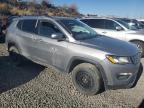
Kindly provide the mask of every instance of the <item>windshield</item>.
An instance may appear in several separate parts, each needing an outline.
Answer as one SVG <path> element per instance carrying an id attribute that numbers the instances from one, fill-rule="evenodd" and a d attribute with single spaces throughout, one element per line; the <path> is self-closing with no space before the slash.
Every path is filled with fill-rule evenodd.
<path id="1" fill-rule="evenodd" d="M 144 25 L 144 21 L 138 21 L 143 25 Z"/>
<path id="2" fill-rule="evenodd" d="M 81 40 L 93 38 L 97 37 L 97 33 L 92 29 L 88 26 L 77 20 L 71 19 L 62 19 L 57 21 L 72 35 L 76 40 Z"/>
<path id="3" fill-rule="evenodd" d="M 137 23 L 140 28 L 140 29 L 144 29 L 144 24 L 138 21 L 137 22 Z"/>
<path id="4" fill-rule="evenodd" d="M 127 19 L 128 20 L 123 19 L 123 21 L 124 21 L 130 25 L 130 26 L 134 26 L 138 29 L 143 29 L 143 25 L 139 22 L 137 20 L 133 20 Z"/>
<path id="5" fill-rule="evenodd" d="M 118 19 L 119 20 L 115 20 L 118 22 L 128 29 L 131 30 L 137 30 L 140 29 L 136 26 L 134 25 L 136 24 L 130 24 L 130 22 Z"/>

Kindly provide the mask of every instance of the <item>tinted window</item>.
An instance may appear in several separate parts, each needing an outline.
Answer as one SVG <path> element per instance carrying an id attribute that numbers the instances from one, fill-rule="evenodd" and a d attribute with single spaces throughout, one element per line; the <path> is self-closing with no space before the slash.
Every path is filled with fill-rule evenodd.
<path id="1" fill-rule="evenodd" d="M 144 21 L 139 21 L 143 24 L 144 24 Z"/>
<path id="2" fill-rule="evenodd" d="M 115 20 L 126 28 L 132 30 L 136 30 L 139 29 L 134 26 L 129 25 L 129 23 L 127 23 L 119 19 Z"/>
<path id="3" fill-rule="evenodd" d="M 23 20 L 22 30 L 30 33 L 36 33 L 37 29 L 36 31 L 36 25 L 35 27 L 37 20 Z"/>
<path id="4" fill-rule="evenodd" d="M 83 21 L 83 22 L 90 26 L 94 28 L 102 28 L 103 30 L 104 26 L 104 20 L 102 19 L 86 19 L 81 21 Z"/>
<path id="5" fill-rule="evenodd" d="M 39 35 L 40 35 L 44 36 L 49 37 L 54 33 L 61 33 L 59 29 L 57 28 L 58 27 L 53 24 L 49 22 L 45 21 L 40 21 L 39 26 Z"/>
<path id="6" fill-rule="evenodd" d="M 24 21 L 20 20 L 17 25 L 17 27 L 21 30 L 23 22 Z"/>
<path id="7" fill-rule="evenodd" d="M 116 30 L 116 27 L 120 26 L 115 22 L 110 20 L 105 20 L 105 29 Z"/>

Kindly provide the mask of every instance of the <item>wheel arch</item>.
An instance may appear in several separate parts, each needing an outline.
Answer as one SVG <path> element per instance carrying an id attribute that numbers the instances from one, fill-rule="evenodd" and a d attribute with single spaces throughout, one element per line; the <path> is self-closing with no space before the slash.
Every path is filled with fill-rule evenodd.
<path id="1" fill-rule="evenodd" d="M 20 54 L 22 54 L 21 51 L 20 46 L 19 48 L 19 44 L 18 46 L 15 42 L 11 41 L 8 41 L 10 42 L 7 42 L 7 49 L 9 52 L 9 48 L 12 46 L 16 47 L 20 52 Z"/>
<path id="2" fill-rule="evenodd" d="M 96 61 L 86 58 L 80 57 L 73 57 L 70 61 L 67 67 L 66 71 L 67 73 L 71 73 L 72 71 L 75 67 L 76 66 L 79 64 L 84 63 L 89 63 L 95 66 L 96 66 L 96 67 L 99 71 L 102 78 L 103 85 L 106 89 L 107 82 L 107 78 L 104 70 L 101 64 Z"/>
<path id="3" fill-rule="evenodd" d="M 143 43 L 144 45 L 144 41 L 138 39 L 134 39 L 129 41 L 130 42 L 138 41 Z"/>
<path id="4" fill-rule="evenodd" d="M 17 47 L 15 43 L 13 42 L 9 42 L 7 43 L 8 51 L 11 46 L 16 46 Z"/>

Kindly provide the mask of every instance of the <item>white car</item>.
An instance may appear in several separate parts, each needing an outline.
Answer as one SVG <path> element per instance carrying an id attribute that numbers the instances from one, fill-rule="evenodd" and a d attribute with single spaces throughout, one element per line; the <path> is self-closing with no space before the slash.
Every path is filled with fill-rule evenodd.
<path id="1" fill-rule="evenodd" d="M 80 20 L 85 23 L 91 27 L 99 34 L 107 36 L 114 38 L 115 38 L 126 41 L 131 42 L 137 45 L 137 46 L 142 54 L 143 57 L 144 55 L 144 30 L 140 29 L 138 29 L 138 28 L 134 26 L 130 26 L 129 24 L 124 21 L 123 21 L 119 18 L 84 18 Z"/>
<path id="2" fill-rule="evenodd" d="M 140 23 L 144 24 L 144 19 L 137 19 L 137 21 L 142 22 Z"/>
<path id="3" fill-rule="evenodd" d="M 128 23 L 130 27 L 134 26 L 135 28 L 140 29 L 144 29 L 144 24 L 141 22 L 135 19 L 123 18 L 118 18 L 121 20 L 127 23 L 127 25 Z"/>

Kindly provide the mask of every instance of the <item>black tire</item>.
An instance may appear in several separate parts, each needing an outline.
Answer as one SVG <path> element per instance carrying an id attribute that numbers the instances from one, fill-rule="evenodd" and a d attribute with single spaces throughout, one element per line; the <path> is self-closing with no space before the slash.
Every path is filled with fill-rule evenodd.
<path id="1" fill-rule="evenodd" d="M 99 93 L 102 87 L 102 78 L 100 73 L 96 67 L 96 66 L 93 65 L 89 63 L 83 63 L 78 65 L 73 69 L 72 74 L 72 80 L 74 85 L 78 91 L 86 95 L 94 95 Z"/>
<path id="2" fill-rule="evenodd" d="M 8 50 L 11 61 L 17 66 L 19 66 L 22 62 L 22 58 L 20 54 L 20 52 L 17 47 L 14 46 L 10 46 Z"/>
<path id="3" fill-rule="evenodd" d="M 133 41 L 132 43 L 136 44 L 138 49 L 139 49 L 141 53 L 141 57 L 144 57 L 144 43 L 140 41 Z"/>

